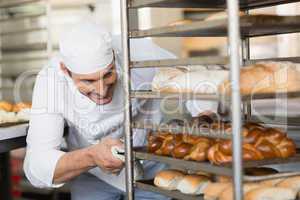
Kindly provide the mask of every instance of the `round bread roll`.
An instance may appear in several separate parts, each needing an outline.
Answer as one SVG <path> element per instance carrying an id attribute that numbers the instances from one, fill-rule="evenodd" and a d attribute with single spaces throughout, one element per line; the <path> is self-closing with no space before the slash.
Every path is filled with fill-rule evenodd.
<path id="1" fill-rule="evenodd" d="M 247 200 L 293 200 L 295 199 L 297 194 L 294 190 L 289 188 L 275 187 L 260 187 L 247 192 L 244 199 Z"/>
<path id="2" fill-rule="evenodd" d="M 24 109 L 30 109 L 31 107 L 31 103 L 19 102 L 21 103 L 18 103 L 13 106 L 13 110 L 11 111 L 15 112 L 18 112 Z"/>
<path id="3" fill-rule="evenodd" d="M 203 191 L 209 182 L 209 181 L 208 177 L 199 175 L 187 175 L 182 179 L 180 180 L 177 186 L 177 190 L 185 194 L 192 194 L 194 195 L 203 194 Z"/>
<path id="4" fill-rule="evenodd" d="M 166 190 L 176 190 L 177 186 L 179 182 L 185 175 L 184 173 L 178 170 L 163 170 L 165 171 L 160 171 L 155 177 L 154 181 L 154 185 L 155 185 Z"/>
<path id="5" fill-rule="evenodd" d="M 229 183 L 217 183 L 209 182 L 205 188 L 204 188 L 203 192 L 204 196 L 204 200 L 214 200 L 219 197 L 219 196 L 226 188 L 231 186 L 231 183 L 227 182 Z"/>
<path id="6" fill-rule="evenodd" d="M 0 110 L 3 110 L 7 112 L 11 112 L 13 108 L 13 105 L 11 103 L 4 101 L 0 101 Z"/>
<path id="7" fill-rule="evenodd" d="M 283 180 L 276 185 L 276 186 L 280 187 L 289 188 L 296 190 L 298 193 L 300 190 L 300 176 L 296 176 L 294 177 L 290 177 Z"/>

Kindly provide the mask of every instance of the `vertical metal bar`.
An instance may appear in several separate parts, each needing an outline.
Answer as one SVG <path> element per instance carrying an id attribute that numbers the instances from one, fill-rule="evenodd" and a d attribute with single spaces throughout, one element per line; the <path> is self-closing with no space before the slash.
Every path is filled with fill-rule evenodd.
<path id="1" fill-rule="evenodd" d="M 129 69 L 130 55 L 129 47 L 130 49 L 129 34 L 129 17 L 127 0 L 121 0 L 121 23 L 122 39 L 123 61 L 123 82 L 125 98 L 125 114 L 124 112 L 125 118 L 124 124 L 125 132 L 125 149 L 126 155 L 125 153 L 126 176 L 126 191 L 128 200 L 134 200 L 134 189 L 133 166 L 132 143 L 131 119 L 131 110 L 130 87 L 130 73 Z"/>
<path id="2" fill-rule="evenodd" d="M 232 101 L 231 103 L 232 107 L 232 118 L 233 152 L 233 160 L 234 190 L 234 194 L 235 200 L 243 200 L 243 188 L 242 177 L 243 173 L 242 158 L 242 147 L 241 126 L 241 106 L 240 86 L 239 82 L 240 78 L 240 66 L 241 62 L 240 55 L 240 37 L 239 14 L 239 5 L 237 0 L 227 0 L 228 20 L 229 46 L 230 61 L 231 81 L 231 85 L 232 93 L 231 97 Z"/>
<path id="3" fill-rule="evenodd" d="M 0 199 L 3 200 L 12 200 L 11 188 L 11 181 L 10 162 L 10 156 L 9 152 L 4 153 L 0 154 Z"/>
<path id="4" fill-rule="evenodd" d="M 250 60 L 250 39 L 248 38 L 243 37 L 242 40 L 242 61 L 244 67 L 245 65 L 246 61 Z M 249 121 L 251 117 L 251 101 L 245 101 L 247 102 L 243 102 L 243 112 L 245 116 L 246 121 Z M 246 10 L 243 12 L 247 15 L 249 15 L 249 11 L 247 10 Z"/>

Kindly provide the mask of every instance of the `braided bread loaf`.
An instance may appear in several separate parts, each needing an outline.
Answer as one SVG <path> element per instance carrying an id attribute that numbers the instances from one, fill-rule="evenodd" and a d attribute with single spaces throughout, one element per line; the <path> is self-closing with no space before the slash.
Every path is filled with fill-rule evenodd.
<path id="1" fill-rule="evenodd" d="M 201 161 L 207 160 L 207 151 L 212 144 L 213 144 L 213 140 L 208 138 L 190 135 L 181 134 L 160 133 L 156 135 L 150 134 L 148 138 L 148 150 L 150 153 L 154 153 L 158 155 L 171 156 L 175 158 L 188 160 Z"/>
<path id="2" fill-rule="evenodd" d="M 243 151 L 243 160 L 257 160 L 277 158 L 286 158 L 292 156 L 296 153 L 296 149 L 295 144 L 291 139 L 287 137 L 286 133 L 274 128 L 265 128 L 261 126 L 253 124 L 247 124 L 243 130 L 244 141 L 242 145 Z M 219 164 L 233 161 L 232 160 L 232 140 L 218 140 L 208 151 L 208 157 L 209 161 L 215 164 Z"/>

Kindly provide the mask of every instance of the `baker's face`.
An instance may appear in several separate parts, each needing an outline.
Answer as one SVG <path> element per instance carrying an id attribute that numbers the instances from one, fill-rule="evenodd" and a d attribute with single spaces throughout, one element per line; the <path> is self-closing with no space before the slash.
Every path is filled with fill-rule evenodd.
<path id="1" fill-rule="evenodd" d="M 78 74 L 70 72 L 63 63 L 61 63 L 61 67 L 65 73 L 66 71 L 73 80 L 78 89 L 81 93 L 89 98 L 97 104 L 102 105 L 110 103 L 112 101 L 113 95 L 114 87 L 117 81 L 117 73 L 116 71 L 114 62 L 110 64 L 110 65 L 103 69 L 91 74 Z"/>

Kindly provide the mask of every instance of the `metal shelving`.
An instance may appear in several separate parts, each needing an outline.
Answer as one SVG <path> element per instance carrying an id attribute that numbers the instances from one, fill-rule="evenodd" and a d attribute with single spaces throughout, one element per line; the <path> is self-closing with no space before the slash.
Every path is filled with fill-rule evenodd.
<path id="1" fill-rule="evenodd" d="M 226 8 L 226 1 L 222 0 L 214 0 L 216 1 L 204 0 L 200 1 L 196 0 L 133 0 L 129 2 L 129 7 L 132 8 L 154 7 L 163 8 L 215 8 L 213 9 L 220 8 Z M 296 2 L 298 1 L 296 0 L 260 0 L 262 1 L 254 0 L 240 0 L 239 2 L 241 10 L 242 9 L 251 9 L 263 7 L 271 6 Z"/>
<path id="2" fill-rule="evenodd" d="M 255 99 L 292 98 L 300 97 L 300 92 L 289 92 L 248 95 L 241 95 L 239 88 L 240 65 L 245 64 L 268 60 L 285 61 L 292 61 L 299 62 L 299 58 L 281 58 L 257 60 L 251 60 L 249 50 L 249 37 L 261 36 L 288 33 L 300 32 L 300 16 L 270 16 L 266 15 L 248 16 L 248 10 L 254 8 L 270 6 L 294 2 L 298 2 L 299 0 L 291 1 L 287 0 L 264 0 L 260 1 L 254 0 L 217 0 L 211 1 L 205 0 L 201 1 L 195 0 L 123 0 L 122 4 L 122 41 L 124 53 L 124 77 L 123 82 L 125 86 L 125 104 L 130 105 L 131 98 L 154 99 L 176 99 L 180 100 L 195 99 L 218 101 L 227 101 L 233 105 L 241 105 L 243 101 L 246 104 Z M 244 176 L 243 171 L 243 167 L 253 167 L 278 164 L 287 164 L 300 162 L 300 154 L 290 158 L 284 159 L 271 159 L 255 161 L 243 161 L 242 156 L 242 140 L 241 136 L 242 114 L 240 106 L 232 106 L 232 132 L 231 137 L 233 141 L 233 163 L 220 166 L 213 165 L 208 162 L 197 162 L 174 159 L 174 158 L 155 155 L 147 153 L 143 147 L 135 149 L 132 148 L 132 128 L 145 128 L 151 130 L 163 129 L 160 125 L 146 124 L 135 122 L 131 119 L 131 106 L 126 107 L 125 124 L 126 170 L 126 187 L 129 200 L 134 199 L 134 187 L 156 192 L 172 197 L 182 199 L 196 199 L 192 196 L 188 196 L 175 192 L 165 191 L 153 186 L 153 182 L 145 181 L 146 182 L 138 181 L 134 186 L 133 173 L 133 159 L 152 160 L 169 164 L 174 167 L 185 168 L 196 170 L 201 170 L 213 173 L 232 176 L 234 185 L 234 195 L 236 200 L 243 200 L 243 181 L 247 180 L 254 181 L 273 178 L 277 176 L 283 177 L 299 175 L 299 172 L 287 173 L 281 173 L 274 176 L 252 177 Z M 212 65 L 217 64 L 223 65 L 231 71 L 232 91 L 231 96 L 227 95 L 220 96 L 215 94 L 196 94 L 168 93 L 149 91 L 131 91 L 129 83 L 129 73 L 131 68 L 164 67 L 195 65 L 202 65 L 200 64 Z M 219 57 L 214 59 L 204 58 L 198 58 L 180 59 L 133 62 L 130 59 L 130 45 L 129 40 L 132 38 L 155 37 L 185 37 L 228 36 L 229 40 L 229 57 Z M 200 21 L 182 25 L 174 26 L 153 28 L 148 30 L 138 30 L 130 26 L 129 9 L 138 9 L 145 7 L 178 8 L 228 8 L 228 19 L 208 21 Z M 176 127 L 170 132 L 177 133 L 185 131 L 184 127 Z M 239 6 L 247 15 L 238 17 Z M 193 134 L 199 134 L 199 130 L 186 131 Z M 222 138 L 225 134 L 220 134 L 212 136 Z M 251 115 L 246 115 L 246 121 L 249 121 Z M 202 131 L 199 135 L 206 135 L 207 131 Z M 165 127 L 165 131 L 170 131 L 169 127 Z M 202 199 L 198 195 L 197 199 Z"/>
<path id="3" fill-rule="evenodd" d="M 130 32 L 130 38 L 153 37 L 218 37 L 227 35 L 227 19 L 220 19 L 222 20 L 200 21 L 194 22 L 182 25 L 154 28 L 147 30 L 135 30 Z M 300 16 L 280 16 L 258 15 L 246 15 L 240 17 L 240 25 L 241 35 L 244 37 L 253 37 L 270 35 L 279 34 L 300 32 Z"/>

